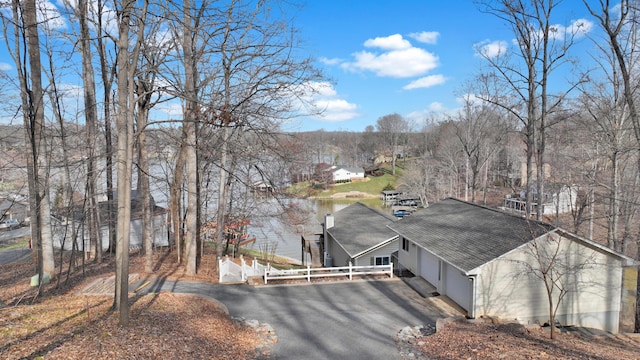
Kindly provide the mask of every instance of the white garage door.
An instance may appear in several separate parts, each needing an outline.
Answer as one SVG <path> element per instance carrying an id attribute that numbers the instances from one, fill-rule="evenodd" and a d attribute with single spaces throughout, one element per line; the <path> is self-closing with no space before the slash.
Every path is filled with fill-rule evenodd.
<path id="1" fill-rule="evenodd" d="M 468 311 L 469 309 L 471 294 L 471 283 L 465 275 L 459 270 L 447 264 L 445 267 L 445 293 L 449 298 Z"/>
<path id="2" fill-rule="evenodd" d="M 432 254 L 425 250 L 420 247 L 419 260 L 419 264 L 420 274 L 418 274 L 437 288 L 438 287 L 439 273 L 439 259 Z"/>

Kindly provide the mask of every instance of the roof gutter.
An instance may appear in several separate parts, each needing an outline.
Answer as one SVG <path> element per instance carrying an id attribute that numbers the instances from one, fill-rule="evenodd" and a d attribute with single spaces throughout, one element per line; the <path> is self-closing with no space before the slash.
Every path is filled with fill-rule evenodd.
<path id="1" fill-rule="evenodd" d="M 395 240 L 399 240 L 399 235 L 398 237 L 397 235 L 393 237 L 387 240 L 386 240 L 379 244 L 369 248 L 354 255 L 351 257 L 355 258 L 359 257 L 369 252 L 374 251 L 387 245 Z"/>
<path id="2" fill-rule="evenodd" d="M 476 297 L 477 283 L 477 279 L 476 275 L 472 275 L 467 278 L 472 283 L 470 284 L 471 288 L 471 296 L 469 309 L 467 312 L 467 317 L 472 319 L 476 318 Z"/>

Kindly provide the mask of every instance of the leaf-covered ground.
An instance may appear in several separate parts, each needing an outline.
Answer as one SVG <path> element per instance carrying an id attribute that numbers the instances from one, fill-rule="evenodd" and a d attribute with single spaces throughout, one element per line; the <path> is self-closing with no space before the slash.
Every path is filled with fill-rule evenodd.
<path id="1" fill-rule="evenodd" d="M 44 296 L 35 298 L 35 289 L 29 286 L 29 279 L 35 271 L 33 262 L 0 266 L 0 359 L 87 359 L 244 359 L 269 358 L 268 350 L 274 339 L 234 323 L 214 301 L 192 296 L 163 293 L 139 297 L 131 294 L 131 324 L 125 328 L 118 326 L 118 314 L 111 310 L 112 296 L 77 295 L 77 291 L 99 277 L 113 276 L 113 262 L 108 256 L 102 264 L 86 263 L 83 272 L 81 260 L 76 259 L 68 275 L 69 259 L 65 257 L 63 270 L 45 290 Z M 549 340 L 547 331 L 525 329 L 510 324 L 470 323 L 466 322 L 451 322 L 441 332 L 416 339 L 413 345 L 424 354 L 424 359 L 640 359 L 640 338 L 585 337 L 578 335 L 560 334 L 555 341 Z M 217 282 L 217 276 L 212 255 L 202 257 L 200 272 L 194 277 L 185 276 L 182 268 L 176 265 L 174 253 L 159 251 L 154 258 L 154 276 L 175 279 Z M 134 254 L 131 258 L 130 273 L 144 273 L 143 257 Z M 262 352 L 256 353 L 258 347 Z"/>
<path id="2" fill-rule="evenodd" d="M 446 324 L 445 328 L 434 334 L 415 339 L 415 347 L 430 360 L 485 359 L 508 359 L 523 360 L 528 359 L 619 360 L 629 360 L 640 359 L 640 338 L 624 336 L 617 337 L 603 336 L 589 336 L 581 335 L 575 332 L 566 332 L 557 334 L 554 340 L 549 339 L 549 332 L 543 328 L 529 329 L 517 324 L 498 324 L 478 322 L 457 321 Z"/>
<path id="3" fill-rule="evenodd" d="M 67 282 L 66 272 L 61 274 L 46 287 L 44 297 L 35 297 L 35 289 L 29 286 L 29 278 L 33 275 L 34 267 L 32 262 L 0 266 L 0 359 L 9 359 L 129 359 L 245 359 L 268 358 L 268 349 L 264 345 L 272 340 L 250 328 L 236 324 L 215 301 L 192 296 L 164 293 L 141 296 L 130 295 L 130 324 L 126 327 L 118 326 L 118 313 L 110 309 L 114 297 L 77 295 L 78 290 L 97 277 L 107 277 L 113 275 L 113 261 L 106 260 L 101 264 L 85 264 L 84 277 L 80 265 L 70 274 Z M 168 278 L 207 281 L 213 282 L 217 275 L 210 259 L 202 259 L 203 270 L 195 277 L 185 277 L 170 253 L 159 253 L 154 259 L 155 275 Z M 134 255 L 131 259 L 130 273 L 142 272 L 144 258 Z"/>

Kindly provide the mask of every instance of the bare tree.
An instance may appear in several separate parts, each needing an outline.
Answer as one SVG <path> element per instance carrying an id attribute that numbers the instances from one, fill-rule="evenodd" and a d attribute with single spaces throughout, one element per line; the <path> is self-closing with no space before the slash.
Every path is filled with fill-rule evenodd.
<path id="1" fill-rule="evenodd" d="M 474 94 L 465 94 L 464 99 L 464 104 L 454 124 L 456 128 L 456 135 L 459 140 L 466 158 L 465 167 L 465 200 L 467 200 L 467 194 L 469 187 L 471 191 L 471 201 L 476 203 L 476 193 L 480 183 L 480 170 L 488 168 L 490 159 L 502 146 L 510 128 L 504 119 L 504 115 L 497 111 L 498 109 L 487 102 L 480 101 Z"/>
<path id="2" fill-rule="evenodd" d="M 94 74 L 92 60 L 92 56 L 88 18 L 88 8 L 86 0 L 78 0 L 78 6 L 76 14 L 79 20 L 80 28 L 80 45 L 82 57 L 82 74 L 84 94 L 84 109 L 86 133 L 87 165 L 86 163 L 87 171 L 86 191 L 88 203 L 88 225 L 91 244 L 95 247 L 95 261 L 102 262 L 102 243 L 99 230 L 100 226 L 97 193 L 97 182 L 95 158 L 95 154 L 96 146 L 95 142 L 96 134 L 96 125 L 98 120 L 97 111 L 97 105 Z"/>
<path id="3" fill-rule="evenodd" d="M 381 133 L 388 146 L 392 156 L 392 174 L 395 175 L 396 171 L 396 161 L 398 154 L 398 147 L 400 144 L 402 139 L 405 138 L 409 130 L 408 122 L 400 115 L 395 113 L 381 117 L 376 122 L 376 128 L 379 133 Z"/>
<path id="4" fill-rule="evenodd" d="M 503 96 L 484 99 L 497 105 L 512 113 L 522 123 L 526 147 L 526 158 L 527 170 L 526 189 L 527 214 L 532 213 L 533 198 L 532 183 L 534 164 L 536 171 L 536 190 L 538 198 L 544 195 L 545 135 L 548 128 L 554 124 L 548 118 L 562 102 L 568 93 L 573 90 L 579 81 L 570 84 L 569 89 L 554 96 L 549 93 L 548 86 L 553 72 L 569 61 L 568 52 L 574 42 L 575 37 L 582 33 L 582 22 L 568 28 L 570 32 L 563 32 L 551 22 L 551 15 L 561 2 L 550 0 L 503 0 L 496 2 L 482 1 L 484 10 L 505 21 L 512 29 L 515 38 L 516 50 L 510 53 L 503 50 L 498 55 L 485 48 L 479 48 L 478 52 L 505 83 L 505 87 L 512 96 Z M 538 205 L 536 213 L 538 220 L 542 217 L 542 207 Z M 511 60 L 512 53 L 517 60 Z"/>
<path id="5" fill-rule="evenodd" d="M 637 5 L 634 1 L 622 0 L 614 6 L 608 0 L 601 0 L 594 4 L 584 1 L 587 8 L 605 34 L 607 47 L 603 48 L 607 54 L 612 54 L 612 70 L 620 75 L 614 79 L 622 82 L 621 90 L 622 100 L 626 105 L 625 111 L 633 128 L 636 142 L 640 147 L 640 114 L 638 109 L 636 92 L 638 88 L 638 81 L 635 69 L 637 65 L 638 31 L 637 33 L 638 17 Z M 636 331 L 640 331 L 640 296 L 636 306 Z M 636 240 L 637 248 L 636 259 L 640 258 L 640 233 Z M 636 156 L 638 162 L 637 166 L 640 172 L 640 156 Z M 640 276 L 636 287 L 640 290 Z"/>
<path id="6" fill-rule="evenodd" d="M 542 282 L 545 291 L 549 314 L 549 320 L 550 338 L 554 340 L 556 331 L 556 315 L 566 295 L 579 286 L 580 272 L 596 265 L 593 255 L 588 256 L 571 248 L 571 241 L 564 238 L 561 232 L 549 232 L 542 236 L 531 240 L 527 243 L 526 253 L 530 259 L 524 261 L 516 260 L 521 268 L 521 272 L 515 274 L 516 277 L 523 276 Z M 539 223 L 529 222 L 531 235 L 541 232 L 538 228 L 544 226 Z"/>
<path id="7" fill-rule="evenodd" d="M 40 280 L 39 294 L 42 290 L 44 273 L 55 275 L 55 265 L 53 253 L 53 244 L 51 239 L 49 194 L 46 176 L 43 171 L 47 169 L 46 143 L 44 135 L 44 96 L 41 77 L 40 42 L 38 32 L 37 9 L 35 1 L 28 1 L 21 3 L 13 0 L 11 4 L 12 14 L 12 20 L 2 17 L 4 25 L 12 24 L 14 44 L 11 55 L 16 65 L 20 87 L 25 132 L 27 161 L 27 169 L 29 189 L 29 200 L 32 219 L 31 234 L 38 260 L 37 265 L 38 276 Z M 26 42 L 26 49 L 22 46 Z M 9 50 L 12 47 L 7 43 Z"/>
<path id="8" fill-rule="evenodd" d="M 132 169 L 133 147 L 133 124 L 135 105 L 133 83 L 140 45 L 143 40 L 144 26 L 144 20 L 148 3 L 145 1 L 142 9 L 137 9 L 135 0 L 129 0 L 124 2 L 119 10 L 120 16 L 118 20 L 119 35 L 118 40 L 118 68 L 117 75 L 118 85 L 117 114 L 116 125 L 118 137 L 117 152 L 117 190 L 118 198 L 116 266 L 116 289 L 115 300 L 119 313 L 119 321 L 121 325 L 127 325 L 129 321 L 128 286 L 129 247 L 130 239 Z M 134 42 L 133 51 L 129 48 L 131 44 L 130 27 L 137 14 L 138 16 L 138 32 Z"/>

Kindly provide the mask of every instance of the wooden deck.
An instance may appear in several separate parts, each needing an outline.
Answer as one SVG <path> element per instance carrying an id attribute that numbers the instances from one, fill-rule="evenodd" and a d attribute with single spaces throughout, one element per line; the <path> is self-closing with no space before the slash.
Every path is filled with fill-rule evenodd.
<path id="1" fill-rule="evenodd" d="M 113 296 L 115 291 L 115 275 L 105 278 L 98 278 L 93 281 L 79 291 L 80 294 L 89 295 L 108 295 Z M 133 286 L 140 281 L 140 274 L 129 274 L 129 292 L 133 292 L 136 290 Z"/>

